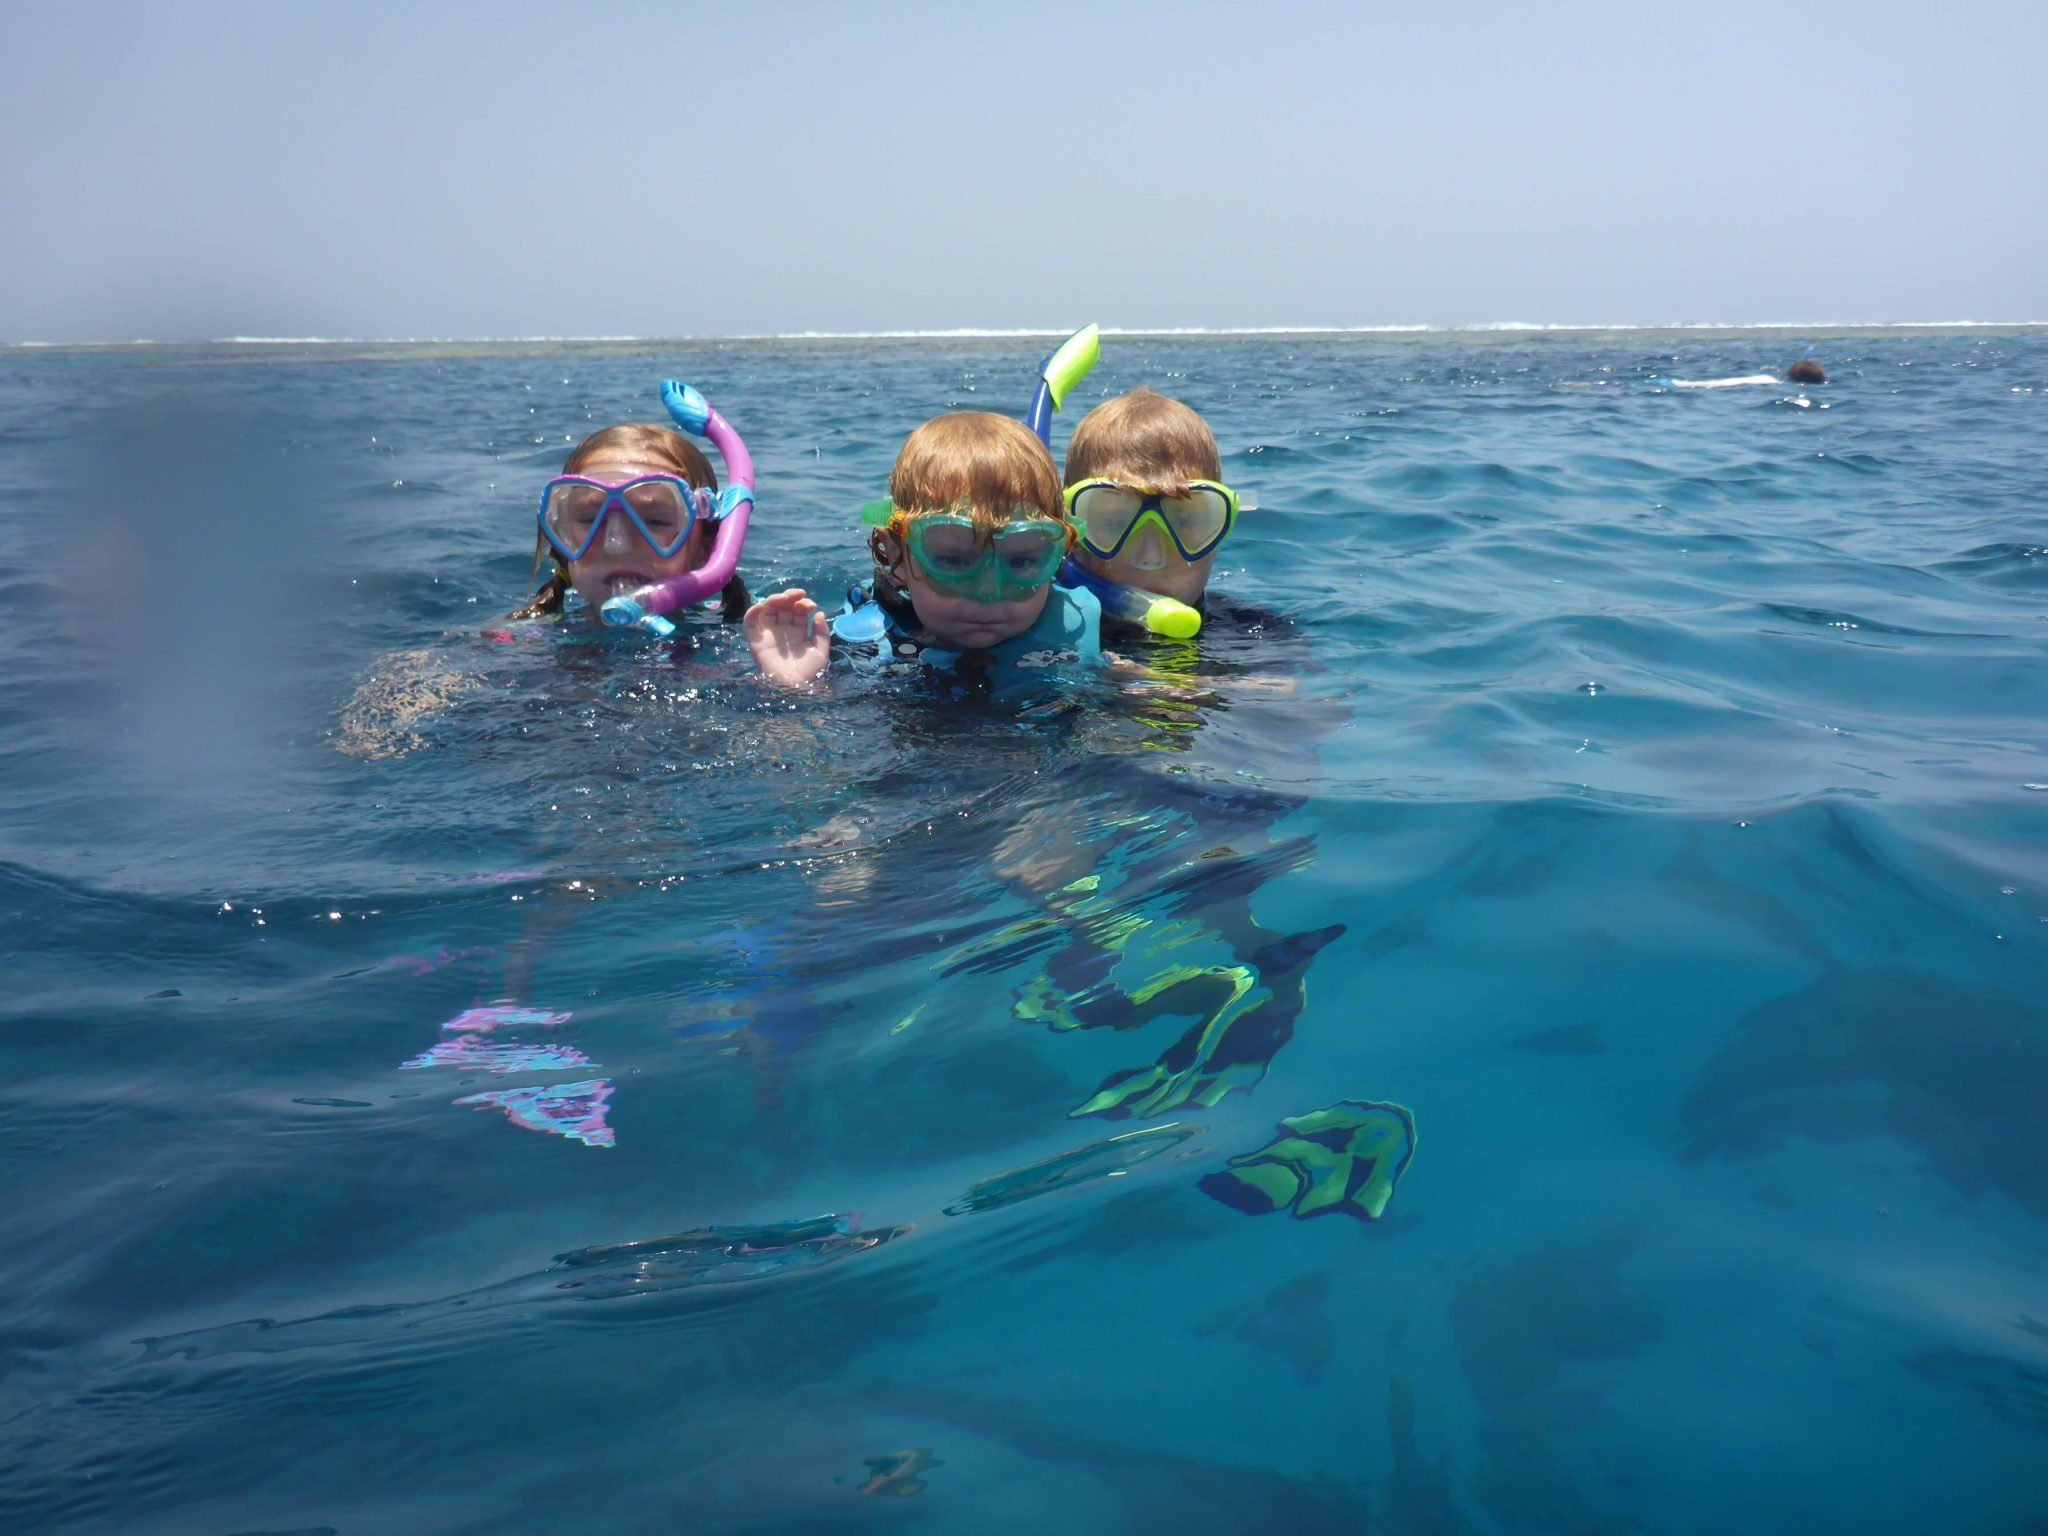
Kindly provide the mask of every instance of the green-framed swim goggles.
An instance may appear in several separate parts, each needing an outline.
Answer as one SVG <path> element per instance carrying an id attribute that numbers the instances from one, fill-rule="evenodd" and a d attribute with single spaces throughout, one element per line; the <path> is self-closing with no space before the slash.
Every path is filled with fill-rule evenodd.
<path id="1" fill-rule="evenodd" d="M 1232 532 L 1238 514 L 1257 504 L 1222 483 L 1203 480 L 1189 482 L 1184 494 L 1164 495 L 1106 479 L 1086 479 L 1067 487 L 1063 495 L 1081 547 L 1104 561 L 1117 558 L 1140 526 L 1150 521 L 1185 561 L 1193 562 L 1212 554 Z"/>
<path id="2" fill-rule="evenodd" d="M 991 531 L 966 512 L 907 512 L 884 500 L 863 508 L 863 522 L 898 537 L 926 580 L 947 592 L 983 602 L 1011 601 L 1051 583 L 1072 542 L 1071 525 L 1026 509 Z"/>

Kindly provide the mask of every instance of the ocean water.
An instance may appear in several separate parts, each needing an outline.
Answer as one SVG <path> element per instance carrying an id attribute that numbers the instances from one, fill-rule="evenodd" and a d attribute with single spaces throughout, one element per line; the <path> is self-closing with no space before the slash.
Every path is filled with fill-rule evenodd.
<path id="1" fill-rule="evenodd" d="M 911 425 L 948 408 L 1024 409 L 1040 339 L 144 348 L 0 352 L 0 957 L 0 1529 L 27 1532 L 873 1531 L 2009 1532 L 2048 1520 L 2048 332 L 1898 331 L 1115 338 L 1064 416 L 1140 383 L 1186 398 L 1217 430 L 1228 480 L 1260 498 L 1219 561 L 1219 610 L 1195 647 L 1125 643 L 1123 670 L 1018 700 L 858 675 L 796 700 L 751 683 L 737 632 L 694 622 L 677 645 L 499 623 L 525 590 L 535 488 L 595 426 L 658 416 L 657 380 L 691 379 L 748 435 L 761 478 L 748 581 L 833 592 L 863 573 L 858 517 Z M 1647 384 L 1779 370 L 1811 342 L 1830 382 L 1692 392 Z"/>

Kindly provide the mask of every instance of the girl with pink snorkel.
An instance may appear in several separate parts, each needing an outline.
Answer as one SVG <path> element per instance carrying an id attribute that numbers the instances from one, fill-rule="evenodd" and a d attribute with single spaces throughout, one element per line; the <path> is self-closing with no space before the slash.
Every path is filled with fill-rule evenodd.
<path id="1" fill-rule="evenodd" d="M 644 423 L 607 427 L 583 440 L 540 493 L 534 572 L 552 552 L 556 562 L 549 580 L 511 617 L 530 618 L 559 613 L 572 589 L 612 627 L 639 629 L 664 638 L 676 628 L 669 616 L 717 594 L 725 621 L 741 618 L 750 601 L 736 570 L 753 502 L 752 462 L 738 433 L 694 388 L 670 380 L 662 385 L 662 400 L 678 426 L 710 440 L 724 456 L 731 484 L 722 492 L 708 459 L 697 447 L 673 429 Z"/>
<path id="2" fill-rule="evenodd" d="M 736 569 L 753 503 L 753 468 L 745 445 L 728 421 L 687 384 L 663 383 L 662 400 L 678 427 L 707 438 L 724 456 L 728 482 L 723 488 L 703 451 L 667 425 L 631 424 L 605 428 L 585 439 L 539 493 L 534 575 L 551 561 L 551 572 L 536 594 L 509 616 L 516 621 L 559 615 L 573 590 L 607 625 L 666 638 L 687 610 L 716 596 L 723 621 L 738 621 L 750 600 Z M 396 652 L 379 659 L 343 708 L 334 746 L 347 755 L 375 759 L 398 758 L 421 744 L 419 726 L 477 686 L 478 676 L 441 647 Z M 502 626 L 485 632 L 491 640 L 512 641 L 516 631 Z"/>

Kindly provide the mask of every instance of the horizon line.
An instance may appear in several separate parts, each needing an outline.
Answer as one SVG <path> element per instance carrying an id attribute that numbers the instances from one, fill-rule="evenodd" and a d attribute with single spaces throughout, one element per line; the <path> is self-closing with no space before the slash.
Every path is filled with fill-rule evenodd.
<path id="1" fill-rule="evenodd" d="M 0 349 L 28 350 L 195 346 L 340 346 L 707 343 L 769 341 L 883 340 L 991 340 L 1065 337 L 1073 328 L 961 328 L 677 334 L 335 337 L 230 335 L 222 337 L 148 338 L 108 341 L 22 339 L 0 343 Z M 1964 320 L 1930 321 L 1891 321 L 1786 322 L 1782 321 L 1627 323 L 1612 324 L 1508 321 L 1468 324 L 1296 325 L 1155 327 L 1101 327 L 1101 335 L 1117 337 L 1239 337 L 1297 335 L 1439 335 L 1580 332 L 1716 332 L 1783 331 L 1805 332 L 1903 330 L 2045 329 L 2048 321 Z"/>

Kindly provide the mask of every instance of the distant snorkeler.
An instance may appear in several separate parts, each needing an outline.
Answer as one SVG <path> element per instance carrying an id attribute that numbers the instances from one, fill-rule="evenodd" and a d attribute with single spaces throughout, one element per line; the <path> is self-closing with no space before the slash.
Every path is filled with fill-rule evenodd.
<path id="1" fill-rule="evenodd" d="M 1791 365 L 1782 376 L 1762 373 L 1715 379 L 1696 380 L 1659 376 L 1644 381 L 1653 388 L 1684 390 L 1724 389 L 1746 386 L 1769 386 L 1789 382 L 1797 384 L 1822 384 L 1827 382 L 1823 369 L 1811 359 L 1815 347 L 1809 346 L 1798 360 Z"/>

